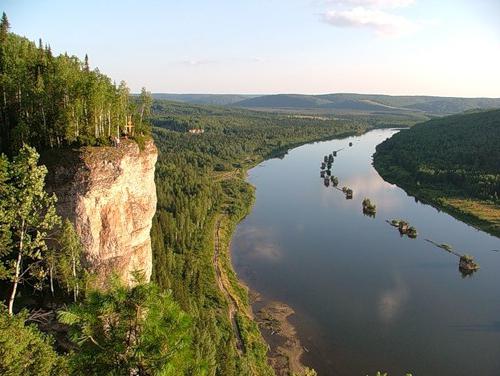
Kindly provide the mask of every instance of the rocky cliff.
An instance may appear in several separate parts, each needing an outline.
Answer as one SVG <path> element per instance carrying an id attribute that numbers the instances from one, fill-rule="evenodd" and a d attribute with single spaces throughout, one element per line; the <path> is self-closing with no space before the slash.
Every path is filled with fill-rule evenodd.
<path id="1" fill-rule="evenodd" d="M 114 272 L 129 286 L 133 281 L 132 271 L 141 270 L 149 282 L 152 269 L 152 258 L 150 232 L 157 201 L 154 179 L 155 164 L 157 159 L 157 150 L 152 141 L 147 141 L 142 151 L 134 141 L 123 140 L 118 147 L 89 147 L 49 156 L 49 174 L 47 183 L 50 190 L 56 193 L 58 200 L 57 207 L 59 214 L 72 220 L 84 246 L 86 267 L 95 275 L 97 286 L 105 286 Z"/>

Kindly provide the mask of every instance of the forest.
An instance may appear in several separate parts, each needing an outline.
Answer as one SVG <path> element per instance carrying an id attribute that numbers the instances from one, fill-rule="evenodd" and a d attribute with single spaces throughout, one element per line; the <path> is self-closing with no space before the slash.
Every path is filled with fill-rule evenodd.
<path id="1" fill-rule="evenodd" d="M 499 171 L 500 161 L 500 109 L 480 112 L 474 111 L 469 113 L 436 119 L 417 125 L 408 130 L 402 131 L 378 146 L 374 158 L 375 166 L 384 179 L 399 185 L 416 197 L 429 202 L 472 224 L 498 236 L 500 235 L 500 175 Z"/>
<path id="2" fill-rule="evenodd" d="M 139 137 L 148 133 L 148 127 L 144 121 L 152 100 L 151 96 L 144 88 L 139 96 L 131 97 L 127 85 L 123 81 L 118 85 L 96 68 L 91 70 L 87 55 L 82 62 L 78 57 L 65 54 L 54 56 L 49 45 L 39 40 L 38 45 L 27 39 L 9 32 L 9 22 L 4 12 L 0 27 L 0 91 L 2 98 L 0 109 L 1 128 L 0 133 L 0 151 L 12 155 L 25 143 L 40 149 L 70 146 L 99 145 L 109 144 L 112 136 L 119 137 L 127 133 L 131 136 Z M 133 131 L 127 128 L 129 121 L 133 124 Z"/>
<path id="3" fill-rule="evenodd" d="M 9 22 L 4 12 L 0 24 L 0 91 L 2 95 L 0 126 L 0 375 L 76 375 L 93 374 L 116 375 L 177 375 L 187 370 L 190 363 L 191 320 L 173 299 L 171 292 L 146 281 L 140 273 L 134 276 L 136 283 L 133 287 L 124 286 L 116 277 L 110 275 L 110 287 L 105 291 L 95 288 L 92 275 L 84 268 L 83 246 L 72 222 L 58 215 L 55 205 L 58 197 L 46 191 L 47 168 L 40 163 L 40 153 L 45 153 L 50 149 L 109 144 L 115 136 L 134 138 L 139 143 L 148 135 L 151 98 L 146 89 L 137 97 L 131 97 L 124 82 L 118 87 L 96 69 L 90 70 L 87 57 L 83 62 L 65 54 L 55 57 L 48 46 L 38 45 L 9 32 Z"/>

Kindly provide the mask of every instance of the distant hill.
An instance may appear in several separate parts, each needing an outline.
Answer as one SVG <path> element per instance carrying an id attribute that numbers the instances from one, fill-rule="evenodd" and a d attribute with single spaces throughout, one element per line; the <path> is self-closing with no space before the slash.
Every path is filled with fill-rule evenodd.
<path id="1" fill-rule="evenodd" d="M 417 125 L 408 130 L 404 130 L 377 146 L 377 151 L 374 157 L 374 165 L 382 177 L 389 182 L 397 184 L 413 195 L 447 211 L 461 219 L 500 237 L 500 109 L 491 111 L 475 112 L 438 118 Z"/>
<path id="2" fill-rule="evenodd" d="M 466 98 L 419 96 L 396 96 L 382 95 L 348 94 L 305 95 L 295 94 L 278 94 L 247 98 L 240 101 L 231 103 L 232 106 L 257 109 L 300 110 L 306 109 L 313 110 L 320 110 L 324 112 L 336 111 L 371 112 L 421 112 L 430 115 L 440 116 L 454 114 L 474 109 L 487 109 L 500 108 L 500 98 Z"/>
<path id="3" fill-rule="evenodd" d="M 251 98 L 256 97 L 251 95 L 225 94 L 180 94 L 158 93 L 151 94 L 154 99 L 164 100 L 168 100 L 187 103 L 196 104 L 221 105 L 229 105 Z"/>

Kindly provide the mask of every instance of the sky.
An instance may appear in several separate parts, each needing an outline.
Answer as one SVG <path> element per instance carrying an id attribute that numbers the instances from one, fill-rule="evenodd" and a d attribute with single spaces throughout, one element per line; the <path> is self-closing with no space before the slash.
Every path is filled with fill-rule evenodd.
<path id="1" fill-rule="evenodd" d="M 0 11 L 6 11 L 11 24 L 11 31 L 36 41 L 40 38 L 57 53 L 67 52 L 82 58 L 87 53 L 92 67 L 96 67 L 117 82 L 125 80 L 134 93 L 144 86 L 151 92 L 177 93 L 230 93 L 253 94 L 294 93 L 312 94 L 346 92 L 404 95 L 428 95 L 478 97 L 500 97 L 500 0 L 166 0 L 76 1 L 54 0 L 0 0 Z"/>

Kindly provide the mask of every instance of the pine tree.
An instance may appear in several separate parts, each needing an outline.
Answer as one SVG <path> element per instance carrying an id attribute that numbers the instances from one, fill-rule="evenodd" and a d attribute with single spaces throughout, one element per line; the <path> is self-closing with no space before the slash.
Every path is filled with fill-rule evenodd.
<path id="1" fill-rule="evenodd" d="M 140 118 L 139 123 L 139 127 L 138 131 L 142 131 L 143 129 L 143 122 L 144 118 L 148 118 L 150 116 L 152 103 L 153 102 L 152 98 L 151 93 L 147 91 L 145 87 L 144 86 L 141 90 L 140 99 L 139 97 L 140 105 L 140 109 L 139 116 Z"/>
<path id="2" fill-rule="evenodd" d="M 75 352 L 71 360 L 73 374 L 95 374 L 146 375 L 159 374 L 167 376 L 182 375 L 189 364 L 189 353 L 188 346 L 190 341 L 189 328 L 190 321 L 173 300 L 169 293 L 162 292 L 153 284 L 140 283 L 131 288 L 121 285 L 116 278 L 112 288 L 105 292 L 95 291 L 87 293 L 85 300 L 80 304 L 71 306 L 68 310 L 59 312 L 59 321 L 71 326 L 72 337 L 79 346 L 79 350 Z"/>
<path id="3" fill-rule="evenodd" d="M 90 70 L 89 63 L 88 54 L 85 54 L 84 62 L 84 66 L 83 70 L 86 72 L 89 72 Z"/>
<path id="4" fill-rule="evenodd" d="M 10 24 L 8 20 L 7 16 L 5 12 L 3 12 L 2 17 L 0 23 L 0 40 L 2 40 L 3 41 L 7 34 L 10 28 Z"/>
<path id="5" fill-rule="evenodd" d="M 52 346 L 54 342 L 52 338 L 40 332 L 34 324 L 26 325 L 27 315 L 25 311 L 13 316 L 8 315 L 4 307 L 0 305 L 0 375 L 19 376 L 29 375 L 46 376 L 59 376 L 68 375 L 67 362 L 65 356 L 59 356 L 54 350 Z"/>
<path id="6" fill-rule="evenodd" d="M 9 34 L 10 25 L 5 12 L 3 12 L 2 18 L 0 22 L 0 91 L 1 89 L 0 95 L 2 96 L 0 99 L 1 103 L 0 107 L 1 111 L 0 111 L 2 123 L 2 126 L 0 130 L 0 134 L 1 138 L 0 143 L 0 147 L 4 150 L 8 149 L 9 141 L 9 126 L 7 112 L 7 102 L 6 79 L 5 75 L 6 67 L 6 47 L 8 32 Z"/>

